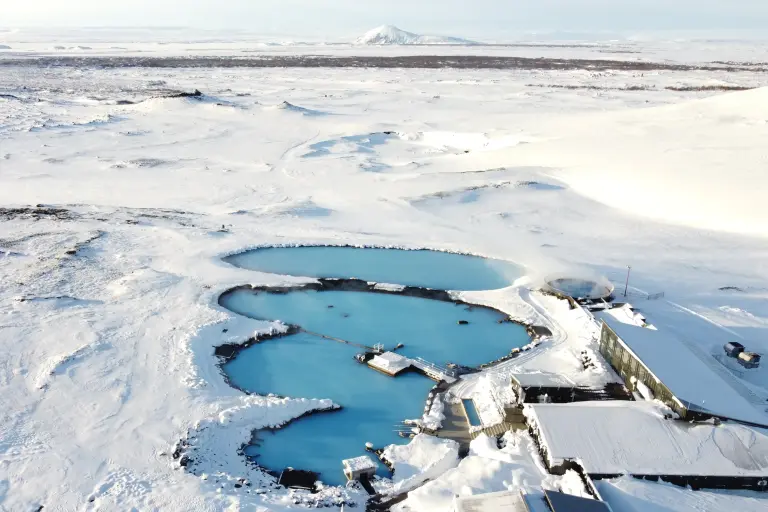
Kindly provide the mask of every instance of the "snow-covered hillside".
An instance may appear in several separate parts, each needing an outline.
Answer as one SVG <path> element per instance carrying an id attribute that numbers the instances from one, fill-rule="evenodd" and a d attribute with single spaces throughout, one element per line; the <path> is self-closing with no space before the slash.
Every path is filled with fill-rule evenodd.
<path id="1" fill-rule="evenodd" d="M 552 127 L 548 140 L 516 148 L 509 153 L 507 163 L 518 165 L 545 165 L 557 170 L 552 173 L 581 193 L 613 207 L 629 211 L 636 215 L 703 228 L 765 236 L 768 223 L 768 210 L 764 205 L 768 182 L 765 177 L 768 153 L 768 87 L 648 110 L 643 109 L 589 116 L 563 117 Z"/>
<path id="2" fill-rule="evenodd" d="M 429 45 L 452 44 L 456 45 L 479 44 L 475 42 L 455 37 L 451 37 L 432 35 L 422 35 L 402 30 L 394 26 L 388 25 L 383 25 L 367 32 L 356 40 L 354 44 L 363 45 Z"/>

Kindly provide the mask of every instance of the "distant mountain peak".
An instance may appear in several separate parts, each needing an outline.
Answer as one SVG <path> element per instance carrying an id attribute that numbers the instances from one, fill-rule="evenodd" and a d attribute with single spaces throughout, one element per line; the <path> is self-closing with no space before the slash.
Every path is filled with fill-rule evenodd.
<path id="1" fill-rule="evenodd" d="M 475 42 L 455 37 L 451 37 L 428 35 L 421 35 L 403 30 L 391 25 L 383 25 L 367 32 L 355 41 L 355 44 L 368 45 L 418 45 L 441 44 L 477 44 Z"/>

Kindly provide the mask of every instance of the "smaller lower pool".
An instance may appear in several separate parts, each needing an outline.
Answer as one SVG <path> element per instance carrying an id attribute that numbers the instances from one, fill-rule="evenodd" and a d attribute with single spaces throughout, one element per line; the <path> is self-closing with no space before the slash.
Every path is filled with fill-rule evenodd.
<path id="1" fill-rule="evenodd" d="M 464 409 L 470 424 L 473 427 L 482 425 L 482 423 L 477 412 L 473 399 L 463 399 L 462 401 Z"/>

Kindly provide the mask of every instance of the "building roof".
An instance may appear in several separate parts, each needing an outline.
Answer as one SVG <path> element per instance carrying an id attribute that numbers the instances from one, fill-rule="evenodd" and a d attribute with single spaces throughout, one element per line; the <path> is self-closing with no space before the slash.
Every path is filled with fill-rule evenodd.
<path id="1" fill-rule="evenodd" d="M 596 314 L 618 335 L 630 350 L 672 393 L 689 410 L 763 426 L 768 426 L 768 414 L 758 409 L 745 395 L 735 389 L 731 383 L 737 378 L 722 373 L 729 371 L 724 368 L 717 368 L 718 363 L 715 359 L 692 348 L 671 333 L 633 324 L 631 318 L 621 316 L 625 307 Z"/>
<path id="2" fill-rule="evenodd" d="M 395 374 L 409 367 L 412 363 L 409 359 L 394 352 L 386 352 L 375 356 L 368 362 L 370 366 L 387 371 L 388 373 Z"/>
<path id="3" fill-rule="evenodd" d="M 608 504 L 594 499 L 584 498 L 556 491 L 544 490 L 545 497 L 550 507 L 553 512 L 612 512 Z"/>
<path id="4" fill-rule="evenodd" d="M 342 462 L 345 468 L 346 468 L 353 472 L 371 470 L 376 470 L 378 466 L 374 463 L 370 457 L 366 456 L 360 456 L 355 458 L 347 459 L 343 460 Z"/>
<path id="5" fill-rule="evenodd" d="M 528 404 L 523 410 L 530 424 L 538 429 L 540 442 L 545 449 L 549 465 L 558 465 L 568 460 L 578 460 L 587 473 L 595 475 L 620 475 L 724 476 L 728 477 L 749 476 L 768 477 L 768 431 L 734 423 L 724 423 L 718 426 L 708 422 L 695 424 L 663 418 L 663 408 L 652 402 L 601 401 L 564 404 Z"/>
<path id="6" fill-rule="evenodd" d="M 520 491 L 503 491 L 456 498 L 455 507 L 455 512 L 485 512 L 489 511 L 500 512 L 529 512 L 529 508 L 523 495 Z"/>

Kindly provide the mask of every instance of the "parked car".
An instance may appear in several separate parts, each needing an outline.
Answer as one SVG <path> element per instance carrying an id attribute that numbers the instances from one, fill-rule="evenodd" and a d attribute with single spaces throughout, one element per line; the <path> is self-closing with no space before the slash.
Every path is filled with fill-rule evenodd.
<path id="1" fill-rule="evenodd" d="M 738 356 L 739 363 L 748 368 L 754 368 L 758 367 L 760 362 L 761 356 L 758 354 L 751 352 L 741 352 Z"/>
<path id="2" fill-rule="evenodd" d="M 724 349 L 726 354 L 730 357 L 737 358 L 740 353 L 744 352 L 745 348 L 743 345 L 737 342 L 729 342 L 724 345 Z"/>

